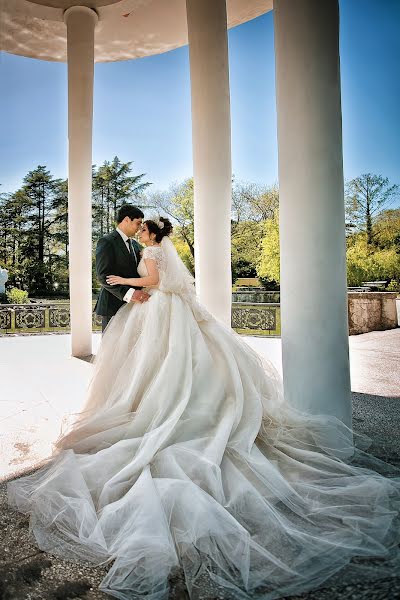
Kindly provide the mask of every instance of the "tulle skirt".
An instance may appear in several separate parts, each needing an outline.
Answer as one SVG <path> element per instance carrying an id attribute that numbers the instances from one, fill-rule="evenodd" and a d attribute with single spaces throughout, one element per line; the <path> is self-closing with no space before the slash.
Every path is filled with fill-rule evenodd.
<path id="1" fill-rule="evenodd" d="M 176 569 L 182 569 L 190 598 L 204 597 L 205 584 L 227 598 L 247 600 L 256 597 L 269 600 L 315 588 L 339 573 L 341 577 L 386 577 L 399 565 L 400 473 L 365 452 L 364 441 L 334 417 L 302 415 L 284 404 L 280 376 L 236 335 L 186 298 L 157 291 L 145 305 L 125 305 L 112 320 L 102 340 L 84 410 L 58 441 L 53 457 L 35 473 L 9 483 L 9 503 L 19 511 L 30 514 L 32 531 L 40 548 L 58 556 L 97 563 L 111 562 L 100 589 L 119 599 L 167 600 L 168 576 Z"/>

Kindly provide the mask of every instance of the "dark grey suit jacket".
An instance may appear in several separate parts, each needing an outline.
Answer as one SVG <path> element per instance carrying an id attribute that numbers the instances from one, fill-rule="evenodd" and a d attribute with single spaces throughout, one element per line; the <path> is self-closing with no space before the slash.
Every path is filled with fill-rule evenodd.
<path id="1" fill-rule="evenodd" d="M 98 279 L 102 287 L 94 310 L 97 315 L 106 316 L 114 316 L 121 306 L 125 304 L 123 298 L 127 291 L 133 286 L 120 285 L 111 286 L 106 283 L 106 275 L 117 275 L 122 277 L 131 278 L 139 277 L 137 270 L 137 266 L 140 260 L 140 254 L 141 246 L 134 240 L 132 240 L 132 245 L 137 258 L 137 263 L 130 253 L 124 241 L 118 231 L 115 230 L 109 234 L 104 236 L 98 241 L 96 251 L 96 270 Z"/>

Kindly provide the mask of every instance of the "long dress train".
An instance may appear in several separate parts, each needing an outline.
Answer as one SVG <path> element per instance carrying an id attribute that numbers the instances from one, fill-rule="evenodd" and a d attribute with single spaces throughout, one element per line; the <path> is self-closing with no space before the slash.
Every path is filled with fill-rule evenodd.
<path id="1" fill-rule="evenodd" d="M 284 403 L 279 375 L 233 332 L 211 317 L 197 302 L 188 277 L 178 268 L 171 242 L 165 238 L 161 247 L 145 250 L 146 256 L 157 260 L 162 282 L 145 305 L 125 305 L 110 322 L 97 357 L 86 406 L 70 431 L 59 439 L 54 457 L 36 473 L 9 483 L 9 502 L 18 510 L 31 515 L 31 527 L 40 548 L 53 554 L 98 564 L 109 560 L 112 564 L 100 588 L 117 599 L 168 599 L 168 576 L 174 568 L 182 568 L 190 598 L 204 597 L 204 581 L 211 582 L 227 598 L 246 600 L 256 597 L 269 600 L 315 588 L 337 573 L 373 577 L 391 573 L 399 560 L 400 476 L 388 477 L 390 467 L 354 445 L 352 433 L 341 421 L 329 416 L 312 416 L 298 413 Z M 379 557 L 378 565 L 364 558 Z M 147 274 L 142 260 L 139 273 Z"/>

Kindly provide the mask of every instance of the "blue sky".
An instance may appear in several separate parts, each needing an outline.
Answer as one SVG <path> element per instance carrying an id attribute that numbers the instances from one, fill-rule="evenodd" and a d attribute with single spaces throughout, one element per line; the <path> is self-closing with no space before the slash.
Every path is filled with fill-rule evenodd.
<path id="1" fill-rule="evenodd" d="M 117 155 L 124 161 L 134 161 L 134 171 L 147 173 L 146 179 L 154 183 L 154 189 L 165 189 L 172 183 L 184 179 L 192 174 L 189 66 L 188 51 L 187 46 L 165 54 L 138 60 L 95 65 L 95 80 L 93 163 L 98 164 Z M 341 55 L 344 161 L 345 178 L 352 178 L 364 172 L 372 172 L 386 176 L 394 183 L 400 182 L 400 0 L 340 0 L 341 18 Z M 0 179 L 2 191 L 13 191 L 20 186 L 24 175 L 39 164 L 45 164 L 56 177 L 67 177 L 67 80 L 66 65 L 2 54 L 0 65 L 1 92 L 0 99 Z M 272 12 L 229 31 L 229 40 L 232 122 L 232 147 L 233 171 L 237 179 L 271 184 L 277 181 L 277 159 L 273 21 Z"/>

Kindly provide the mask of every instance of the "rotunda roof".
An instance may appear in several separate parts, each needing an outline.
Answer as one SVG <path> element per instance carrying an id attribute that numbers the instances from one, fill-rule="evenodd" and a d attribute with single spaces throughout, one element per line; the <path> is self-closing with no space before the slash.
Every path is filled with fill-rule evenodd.
<path id="1" fill-rule="evenodd" d="M 95 62 L 117 61 L 138 58 L 162 53 L 187 44 L 186 4 L 184 0 L 0 0 L 1 19 L 0 34 L 0 49 L 9 53 L 51 61 L 66 61 L 66 27 L 63 20 L 63 13 L 69 7 L 83 4 L 97 11 L 99 18 L 95 36 Z M 228 26 L 230 28 L 252 19 L 272 9 L 273 0 L 227 0 Z"/>

